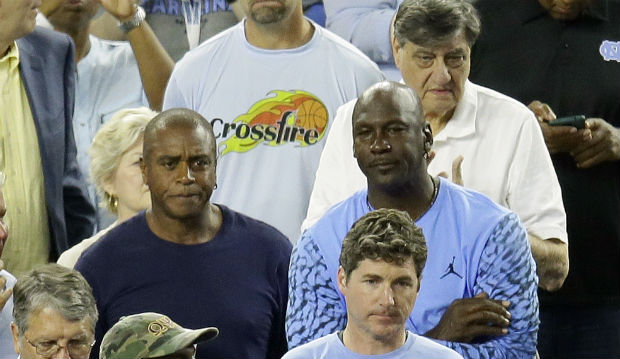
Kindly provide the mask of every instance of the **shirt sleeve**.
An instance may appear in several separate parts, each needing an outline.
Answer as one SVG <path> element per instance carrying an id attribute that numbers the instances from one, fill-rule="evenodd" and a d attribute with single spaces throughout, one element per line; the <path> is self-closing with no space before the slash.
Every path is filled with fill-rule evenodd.
<path id="1" fill-rule="evenodd" d="M 567 244 L 566 216 L 563 204 L 561 189 L 552 161 L 545 144 L 541 130 L 533 114 L 528 109 L 524 114 L 526 118 L 520 131 L 518 145 L 509 172 L 508 194 L 506 200 L 510 208 L 519 215 L 521 220 L 529 233 L 533 234 L 542 239 L 557 238 Z"/>
<path id="2" fill-rule="evenodd" d="M 326 15 L 326 28 L 342 37 L 357 47 L 374 61 L 378 63 L 394 63 L 390 38 L 390 24 L 402 0 L 325 0 L 324 4 Z"/>
<path id="3" fill-rule="evenodd" d="M 306 231 L 296 245 L 292 253 L 289 271 L 289 298 L 286 316 L 286 328 L 289 350 L 313 340 L 345 328 L 347 315 L 345 304 L 336 286 L 329 277 L 327 266 L 315 242 Z"/>
<path id="4" fill-rule="evenodd" d="M 487 292 L 492 299 L 511 301 L 508 309 L 511 314 L 511 319 L 507 334 L 476 344 L 442 341 L 438 342 L 453 349 L 466 358 L 534 358 L 536 351 L 537 336 L 539 325 L 539 309 L 537 293 L 538 279 L 536 275 L 536 266 L 532 256 L 527 235 L 523 226 L 515 214 L 511 213 L 503 217 L 491 233 L 482 253 L 479 265 L 477 282 L 474 287 L 474 293 Z"/>
<path id="5" fill-rule="evenodd" d="M 172 74 L 169 80 L 164 96 L 163 106 L 162 111 L 167 110 L 173 108 L 191 108 L 184 98 L 178 85 L 178 79 L 177 68 L 175 65 L 175 69 Z"/>

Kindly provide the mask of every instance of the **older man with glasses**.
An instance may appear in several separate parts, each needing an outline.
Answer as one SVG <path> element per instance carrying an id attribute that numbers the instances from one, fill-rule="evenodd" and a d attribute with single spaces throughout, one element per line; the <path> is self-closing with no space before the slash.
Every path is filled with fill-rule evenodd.
<path id="1" fill-rule="evenodd" d="M 13 312 L 14 320 L 11 325 L 15 350 L 23 359 L 64 358 L 88 358 L 94 342 L 94 330 L 98 317 L 98 313 L 91 288 L 79 272 L 54 264 L 47 264 L 34 269 L 19 278 L 14 288 L 14 308 Z"/>

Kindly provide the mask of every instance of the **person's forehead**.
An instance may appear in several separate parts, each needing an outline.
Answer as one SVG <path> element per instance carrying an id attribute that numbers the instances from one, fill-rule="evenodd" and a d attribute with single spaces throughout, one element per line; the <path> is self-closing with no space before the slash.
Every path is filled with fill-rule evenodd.
<path id="1" fill-rule="evenodd" d="M 80 320 L 72 321 L 65 319 L 59 311 L 53 308 L 46 307 L 33 310 L 28 317 L 28 325 L 27 332 L 31 333 L 39 337 L 45 337 L 47 336 L 55 338 L 59 337 L 72 338 L 81 335 L 92 334 L 92 325 L 90 322 L 90 318 L 86 316 Z"/>
<path id="2" fill-rule="evenodd" d="M 412 50 L 415 51 L 419 50 L 422 51 L 426 51 L 436 53 L 447 53 L 459 50 L 470 51 L 470 47 L 462 31 L 458 31 L 449 37 L 445 39 L 439 40 L 434 41 L 432 40 L 428 43 L 424 45 L 409 41 L 406 42 Z"/>
<path id="3" fill-rule="evenodd" d="M 214 139 L 212 135 L 206 129 L 201 126 L 173 126 L 167 127 L 160 128 L 155 131 L 155 135 L 145 141 L 150 141 L 150 145 L 161 149 L 165 149 L 170 146 L 172 142 L 194 148 L 199 148 L 209 146 Z"/>
<path id="4" fill-rule="evenodd" d="M 163 126 L 155 129 L 156 136 L 167 138 L 171 136 L 180 135 L 202 135 L 207 133 L 204 127 L 190 123 L 186 124 L 172 124 Z"/>
<path id="5" fill-rule="evenodd" d="M 396 277 L 400 277 L 404 275 L 410 275 L 415 276 L 415 268 L 413 258 L 409 257 L 403 263 L 399 262 L 387 261 L 381 258 L 373 259 L 365 258 L 359 262 L 358 267 L 353 272 L 357 271 L 359 276 L 374 275 L 390 275 Z"/>
<path id="6" fill-rule="evenodd" d="M 411 99 L 411 95 L 403 91 L 396 91 L 387 96 L 376 96 L 361 104 L 354 121 L 354 125 L 358 123 L 365 123 L 369 121 L 374 122 L 380 120 L 390 121 L 391 120 L 400 120 L 404 122 L 415 122 L 415 104 Z"/>

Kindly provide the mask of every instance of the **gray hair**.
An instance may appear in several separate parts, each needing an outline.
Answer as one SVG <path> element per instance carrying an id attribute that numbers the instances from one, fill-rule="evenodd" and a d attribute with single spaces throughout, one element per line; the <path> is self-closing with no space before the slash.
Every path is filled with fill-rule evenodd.
<path id="1" fill-rule="evenodd" d="M 394 35 L 400 45 L 404 46 L 407 40 L 420 46 L 431 46 L 448 40 L 462 30 L 469 47 L 472 47 L 480 33 L 481 24 L 479 16 L 472 4 L 463 0 L 406 0 L 399 6 L 394 23 Z"/>
<path id="2" fill-rule="evenodd" d="M 104 189 L 104 184 L 112 182 L 118 168 L 122 155 L 142 138 L 147 124 L 157 113 L 145 107 L 125 109 L 118 112 L 106 123 L 99 129 L 93 140 L 88 152 L 90 159 L 90 176 L 92 181 L 101 200 L 99 206 L 106 209 L 112 213 L 116 213 L 118 211 L 110 205 L 110 195 Z"/>
<path id="3" fill-rule="evenodd" d="M 75 322 L 88 318 L 93 332 L 98 318 L 98 313 L 92 289 L 83 276 L 77 271 L 53 263 L 40 266 L 21 276 L 14 287 L 13 300 L 14 304 L 13 315 L 15 323 L 18 327 L 20 336 L 22 336 L 28 328 L 28 321 L 30 314 L 38 310 L 50 308 L 60 313 L 65 320 Z"/>

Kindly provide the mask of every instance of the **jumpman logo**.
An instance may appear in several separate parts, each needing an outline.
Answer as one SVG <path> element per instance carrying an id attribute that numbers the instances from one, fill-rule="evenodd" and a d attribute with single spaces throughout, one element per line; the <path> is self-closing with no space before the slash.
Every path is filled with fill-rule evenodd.
<path id="1" fill-rule="evenodd" d="M 454 270 L 454 266 L 455 256 L 453 256 L 452 261 L 448 266 L 445 273 L 439 278 L 442 279 L 448 275 L 450 274 L 454 274 L 461 279 L 463 279 L 463 277 Z"/>

